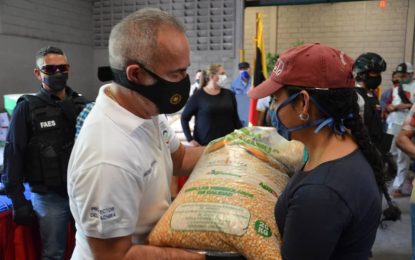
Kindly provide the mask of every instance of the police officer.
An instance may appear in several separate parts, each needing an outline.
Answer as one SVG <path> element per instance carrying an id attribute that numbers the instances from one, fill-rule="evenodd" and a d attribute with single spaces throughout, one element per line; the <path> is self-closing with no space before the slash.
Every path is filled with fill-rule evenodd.
<path id="1" fill-rule="evenodd" d="M 32 224 L 34 217 L 38 219 L 42 245 L 42 259 L 63 259 L 66 243 L 66 228 L 71 218 L 67 193 L 66 182 L 67 165 L 74 141 L 75 125 L 77 115 L 85 105 L 87 100 L 67 86 L 68 74 L 70 66 L 65 55 L 61 49 L 49 46 L 40 49 L 36 55 L 36 66 L 34 70 L 35 77 L 41 82 L 41 89 L 34 95 L 24 95 L 18 101 L 13 113 L 4 154 L 4 172 L 3 179 L 8 197 L 13 201 L 13 221 L 18 224 L 27 225 Z M 29 183 L 31 193 L 31 201 L 25 200 L 23 182 Z"/>
<path id="2" fill-rule="evenodd" d="M 388 181 L 396 175 L 396 165 L 389 151 L 393 140 L 393 136 L 384 132 L 381 116 L 381 109 L 377 93 L 379 87 L 382 81 L 382 77 L 381 73 L 385 71 L 387 66 L 385 61 L 379 54 L 368 52 L 360 55 L 356 60 L 353 66 L 353 74 L 357 84 L 356 91 L 358 95 L 358 102 L 360 109 L 360 114 L 368 132 L 372 143 L 376 146 L 382 157 L 384 167 L 383 176 L 384 180 Z M 395 221 L 400 218 L 400 210 L 393 204 L 388 192 L 385 184 L 381 188 L 387 202 L 388 206 L 383 212 L 383 216 L 382 220 L 391 220 Z M 392 212 L 388 217 L 388 212 Z"/>
<path id="3" fill-rule="evenodd" d="M 360 55 L 356 60 L 353 66 L 353 72 L 357 85 L 358 101 L 360 109 L 360 113 L 373 143 L 380 144 L 382 140 L 383 132 L 381 116 L 381 109 L 377 95 L 377 90 L 381 83 L 382 79 L 381 73 L 386 70 L 386 63 L 382 57 L 375 53 L 368 52 Z"/>

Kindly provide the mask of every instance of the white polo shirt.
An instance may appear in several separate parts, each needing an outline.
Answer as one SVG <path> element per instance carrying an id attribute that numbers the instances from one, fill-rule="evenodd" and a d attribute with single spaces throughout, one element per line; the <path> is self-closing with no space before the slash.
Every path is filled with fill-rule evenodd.
<path id="1" fill-rule="evenodd" d="M 72 151 L 68 167 L 68 189 L 71 211 L 76 222 L 76 245 L 72 259 L 93 259 L 85 236 L 105 239 L 129 235 L 133 235 L 133 243 L 143 243 L 145 238 L 168 207 L 170 203 L 170 185 L 173 169 L 171 155 L 181 144 L 168 124 L 165 115 L 160 115 L 148 120 L 140 118 L 121 107 L 104 93 L 104 89 L 110 85 L 104 85 L 100 90 L 95 105 L 86 119 Z"/>
<path id="2" fill-rule="evenodd" d="M 395 136 L 399 134 L 402 125 L 405 119 L 405 118 L 409 111 L 409 109 L 405 109 L 405 110 L 396 111 L 392 112 L 388 115 L 388 120 L 387 118 L 388 126 L 387 133 L 395 135 Z M 411 102 L 415 102 L 415 81 L 413 81 L 409 84 L 403 84 L 402 87 L 404 91 L 404 92 L 409 93 L 409 97 L 408 97 Z M 398 91 L 399 93 L 398 87 L 394 87 L 392 91 L 392 105 L 396 106 L 402 103 L 403 103 L 400 97 Z"/>

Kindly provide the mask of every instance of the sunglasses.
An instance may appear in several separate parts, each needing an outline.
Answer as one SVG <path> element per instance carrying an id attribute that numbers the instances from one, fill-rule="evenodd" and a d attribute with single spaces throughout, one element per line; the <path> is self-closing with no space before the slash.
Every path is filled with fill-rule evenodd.
<path id="1" fill-rule="evenodd" d="M 58 65 L 46 65 L 42 66 L 40 70 L 44 73 L 50 75 L 50 74 L 54 74 L 58 72 L 58 70 L 62 73 L 67 73 L 69 71 L 70 65 L 68 64 L 60 64 Z"/>

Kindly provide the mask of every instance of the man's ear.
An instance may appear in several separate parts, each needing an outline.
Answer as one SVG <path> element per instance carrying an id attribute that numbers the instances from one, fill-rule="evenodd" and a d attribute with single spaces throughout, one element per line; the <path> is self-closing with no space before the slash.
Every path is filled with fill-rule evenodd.
<path id="1" fill-rule="evenodd" d="M 140 77 L 142 80 L 143 75 L 143 71 L 138 64 L 130 64 L 132 65 L 128 65 L 126 69 L 126 75 L 128 80 L 132 82 L 139 83 L 140 81 Z"/>
<path id="2" fill-rule="evenodd" d="M 39 68 L 35 68 L 34 70 L 34 74 L 37 79 L 41 81 L 41 79 L 42 81 L 40 72 Z"/>

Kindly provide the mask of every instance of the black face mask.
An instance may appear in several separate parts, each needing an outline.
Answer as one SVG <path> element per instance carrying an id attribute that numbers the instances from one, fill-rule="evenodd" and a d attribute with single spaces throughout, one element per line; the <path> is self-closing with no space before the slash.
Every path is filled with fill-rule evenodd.
<path id="1" fill-rule="evenodd" d="M 366 88 L 374 90 L 375 89 L 381 84 L 382 78 L 380 75 L 378 76 L 372 77 L 368 75 L 364 81 L 364 83 Z"/>
<path id="2" fill-rule="evenodd" d="M 129 81 L 125 72 L 125 71 L 115 69 L 111 67 L 113 74 L 113 81 L 118 84 L 132 90 L 137 92 L 145 97 L 151 101 L 156 105 L 159 110 L 159 114 L 169 114 L 174 113 L 180 110 L 186 103 L 188 99 L 189 95 L 190 87 L 191 83 L 188 75 L 182 80 L 178 82 L 173 82 L 167 81 L 163 79 L 151 71 L 145 68 L 143 65 L 139 64 L 141 68 L 142 68 L 153 77 L 157 81 L 152 85 L 139 85 Z"/>
<path id="3" fill-rule="evenodd" d="M 42 78 L 42 82 L 47 85 L 50 89 L 57 91 L 59 91 L 63 89 L 67 86 L 68 74 L 66 73 L 57 73 L 50 75 L 44 74 L 46 75 Z"/>

